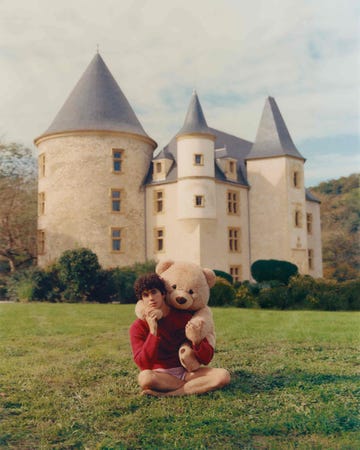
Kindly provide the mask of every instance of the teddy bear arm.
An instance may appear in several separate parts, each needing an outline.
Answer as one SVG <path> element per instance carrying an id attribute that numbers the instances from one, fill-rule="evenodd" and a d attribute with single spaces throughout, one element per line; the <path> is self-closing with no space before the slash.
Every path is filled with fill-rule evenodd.
<path id="1" fill-rule="evenodd" d="M 210 334 L 214 334 L 214 324 L 212 315 L 211 310 L 207 307 L 198 310 L 190 320 L 188 323 L 194 325 L 194 327 L 190 327 L 189 332 L 190 334 L 186 333 L 187 338 L 192 341 L 195 340 L 199 342 Z"/>

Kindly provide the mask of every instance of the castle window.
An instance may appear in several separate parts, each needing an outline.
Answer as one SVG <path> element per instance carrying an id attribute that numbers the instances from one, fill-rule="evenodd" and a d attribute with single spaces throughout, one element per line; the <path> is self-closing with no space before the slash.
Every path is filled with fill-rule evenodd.
<path id="1" fill-rule="evenodd" d="M 40 155 L 39 156 L 38 161 L 39 177 L 44 177 L 45 175 L 45 154 L 43 153 Z"/>
<path id="2" fill-rule="evenodd" d="M 295 227 L 300 228 L 302 227 L 302 215 L 300 211 L 298 210 L 295 211 L 294 221 Z"/>
<path id="3" fill-rule="evenodd" d="M 165 233 L 163 228 L 156 228 L 154 231 L 154 237 L 155 241 L 154 243 L 155 251 L 158 252 L 163 252 L 164 250 L 164 235 Z"/>
<path id="4" fill-rule="evenodd" d="M 123 233 L 121 228 L 111 228 L 111 246 L 112 252 L 119 252 L 123 251 L 123 237 L 122 235 Z"/>
<path id="5" fill-rule="evenodd" d="M 38 255 L 43 255 L 45 252 L 45 231 L 43 230 L 38 230 L 37 233 L 37 249 Z"/>
<path id="6" fill-rule="evenodd" d="M 239 193 L 236 191 L 229 191 L 231 190 L 227 191 L 227 210 L 228 214 L 237 215 L 238 215 L 240 211 L 239 206 Z"/>
<path id="7" fill-rule="evenodd" d="M 314 256 L 314 251 L 312 249 L 308 249 L 308 265 L 310 270 L 313 270 L 314 268 L 314 260 L 313 262 Z"/>
<path id="8" fill-rule="evenodd" d="M 235 172 L 235 170 L 236 166 L 234 161 L 229 161 L 229 172 L 232 174 L 236 173 Z"/>
<path id="9" fill-rule="evenodd" d="M 228 229 L 228 233 L 229 251 L 232 252 L 238 253 L 241 251 L 240 240 L 240 229 L 238 228 L 230 228 Z"/>
<path id="10" fill-rule="evenodd" d="M 204 207 L 205 205 L 205 199 L 203 195 L 195 195 L 194 200 L 194 206 L 197 207 Z"/>
<path id="11" fill-rule="evenodd" d="M 38 195 L 38 215 L 44 215 L 45 213 L 45 194 L 44 192 L 40 192 Z"/>
<path id="12" fill-rule="evenodd" d="M 121 212 L 121 199 L 122 195 L 121 194 L 121 190 L 117 189 L 111 189 L 111 211 L 116 213 Z"/>
<path id="13" fill-rule="evenodd" d="M 242 273 L 242 269 L 241 265 L 236 265 L 238 266 L 230 266 L 230 274 L 232 275 L 234 282 L 239 282 L 241 279 Z"/>
<path id="14" fill-rule="evenodd" d="M 203 154 L 194 154 L 194 165 L 202 165 L 200 166 L 204 165 L 204 158 Z"/>
<path id="15" fill-rule="evenodd" d="M 160 173 L 164 170 L 162 168 L 162 164 L 161 162 L 157 162 L 155 166 L 156 172 L 156 173 Z"/>
<path id="16" fill-rule="evenodd" d="M 300 172 L 298 171 L 294 171 L 293 174 L 293 187 L 299 188 L 301 183 L 300 178 Z"/>
<path id="17" fill-rule="evenodd" d="M 313 215 L 311 213 L 307 213 L 306 218 L 307 216 L 307 230 L 308 234 L 312 234 L 313 226 Z"/>
<path id="18" fill-rule="evenodd" d="M 161 213 L 164 211 L 164 191 L 162 190 L 158 190 L 154 191 L 154 211 L 156 214 Z"/>
<path id="19" fill-rule="evenodd" d="M 113 162 L 113 172 L 116 173 L 121 173 L 123 168 L 123 160 L 124 150 L 114 149 L 112 150 Z"/>

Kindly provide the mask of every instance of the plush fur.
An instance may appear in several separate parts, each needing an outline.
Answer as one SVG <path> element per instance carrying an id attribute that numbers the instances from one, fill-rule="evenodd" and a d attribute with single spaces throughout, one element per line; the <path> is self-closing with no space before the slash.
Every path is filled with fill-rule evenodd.
<path id="1" fill-rule="evenodd" d="M 185 332 L 187 339 L 192 342 L 199 343 L 206 337 L 211 346 L 215 349 L 215 329 L 211 309 L 207 306 L 210 294 L 210 288 L 215 284 L 216 278 L 215 273 L 210 269 L 202 268 L 198 265 L 193 263 L 167 260 L 159 263 L 156 267 L 156 273 L 162 277 L 166 283 L 167 287 L 167 293 L 166 300 L 169 306 L 179 309 L 193 312 L 194 314 L 191 320 L 187 324 Z M 200 367 L 200 363 L 196 358 L 190 344 L 186 341 L 179 350 L 179 357 L 182 364 L 188 371 L 192 371 L 196 370 Z M 136 305 L 135 312 L 138 317 L 143 319 L 144 315 L 143 313 L 144 309 L 142 300 L 139 300 Z"/>

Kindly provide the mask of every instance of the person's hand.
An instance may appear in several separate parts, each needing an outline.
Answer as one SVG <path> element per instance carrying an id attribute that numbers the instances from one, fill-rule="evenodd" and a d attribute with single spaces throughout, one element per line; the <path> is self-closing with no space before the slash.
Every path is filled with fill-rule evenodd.
<path id="1" fill-rule="evenodd" d="M 150 308 L 145 311 L 145 319 L 148 324 L 150 332 L 151 333 L 155 335 L 157 335 L 157 322 L 159 318 L 158 310 Z"/>

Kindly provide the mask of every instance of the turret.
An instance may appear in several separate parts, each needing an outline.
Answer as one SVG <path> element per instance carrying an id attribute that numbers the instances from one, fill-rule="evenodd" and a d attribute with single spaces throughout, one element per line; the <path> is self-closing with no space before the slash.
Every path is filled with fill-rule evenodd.
<path id="1" fill-rule="evenodd" d="M 183 219 L 186 218 L 215 218 L 216 214 L 216 201 L 214 184 L 215 182 L 215 152 L 214 148 L 215 136 L 208 126 L 198 97 L 196 92 L 194 91 L 191 98 L 183 126 L 176 136 L 177 144 L 178 186 L 178 217 Z"/>
<path id="2" fill-rule="evenodd" d="M 296 264 L 302 273 L 308 273 L 307 255 L 306 215 L 304 177 L 304 159 L 294 144 L 274 98 L 269 97 L 266 101 L 254 144 L 246 160 L 248 181 L 250 185 L 250 218 L 251 240 L 251 258 L 253 262 L 259 259 L 285 259 Z"/>
<path id="3" fill-rule="evenodd" d="M 88 247 L 98 255 L 101 264 L 105 267 L 121 266 L 145 259 L 144 240 L 144 192 L 140 189 L 148 170 L 156 143 L 146 133 L 125 96 L 99 54 L 96 54 L 48 129 L 34 141 L 39 151 L 39 198 L 43 201 L 38 220 L 39 253 L 38 262 L 43 266 L 56 260 L 64 250 L 80 247 Z"/>

